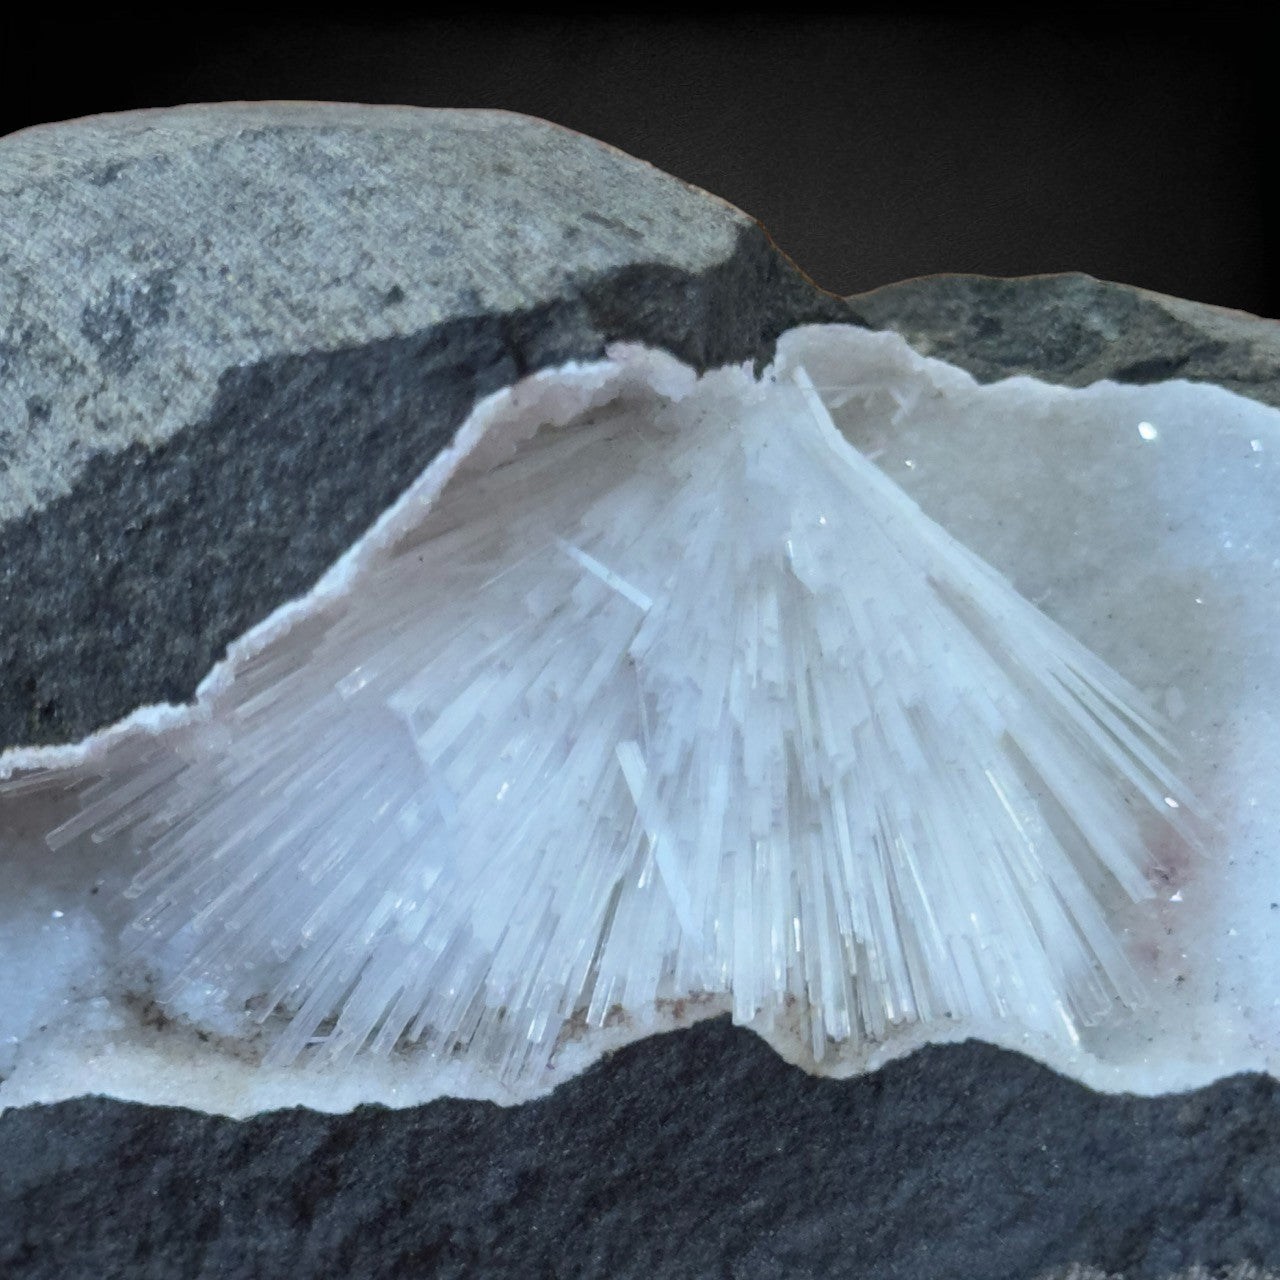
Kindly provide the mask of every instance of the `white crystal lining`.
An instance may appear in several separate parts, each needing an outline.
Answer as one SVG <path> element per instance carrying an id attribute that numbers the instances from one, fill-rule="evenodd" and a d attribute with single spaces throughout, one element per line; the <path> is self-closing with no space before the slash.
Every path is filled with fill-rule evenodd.
<path id="1" fill-rule="evenodd" d="M 101 859 L 131 875 L 126 982 L 148 985 L 180 1023 L 243 1039 L 257 1021 L 268 1073 L 297 1061 L 364 1073 L 368 1057 L 463 1059 L 521 1089 L 541 1080 L 556 1045 L 623 1014 L 635 1034 L 687 1000 L 718 1002 L 814 1064 L 856 1060 L 910 1027 L 927 1036 L 992 1025 L 1073 1055 L 1082 1026 L 1144 996 L 1117 925 L 1124 903 L 1160 888 L 1153 845 L 1187 807 L 1143 698 L 934 523 L 841 436 L 827 410 L 846 394 L 801 333 L 789 336 L 764 380 L 730 369 L 697 381 L 667 356 L 621 348 L 604 364 L 545 373 L 480 405 L 451 448 L 315 589 L 236 643 L 201 688 L 196 709 L 153 709 L 75 748 L 12 752 L 2 760 L 11 808 L 51 789 L 67 792 L 48 843 L 57 858 Z M 907 353 L 895 337 L 834 330 L 828 343 L 916 366 L 897 394 L 903 413 L 932 388 L 969 389 L 964 375 Z"/>

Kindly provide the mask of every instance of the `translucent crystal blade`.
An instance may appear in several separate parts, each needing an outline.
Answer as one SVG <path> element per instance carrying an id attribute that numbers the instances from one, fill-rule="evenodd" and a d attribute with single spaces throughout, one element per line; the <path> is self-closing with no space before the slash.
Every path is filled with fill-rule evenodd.
<path id="1" fill-rule="evenodd" d="M 268 1056 L 343 1059 L 417 1040 L 436 1053 L 469 1046 L 510 1073 L 542 1063 L 575 1013 L 600 1023 L 617 1004 L 641 1015 L 658 1000 L 723 991 L 744 1023 L 801 1018 L 814 1056 L 905 1022 L 1000 1016 L 1060 1037 L 1139 990 L 1106 914 L 1112 901 L 1145 894 L 1150 861 L 1136 804 L 1178 824 L 1187 812 L 1158 724 L 1137 693 L 929 519 L 841 435 L 804 371 L 754 384 L 738 371 L 707 377 L 685 401 L 620 404 L 563 428 L 547 428 L 490 469 L 459 473 L 423 520 L 323 622 L 277 640 L 219 698 L 208 725 L 169 743 L 163 735 L 87 791 L 81 811 L 48 837 L 55 848 L 82 839 L 125 841 L 137 854 L 135 946 L 171 960 L 170 994 L 192 979 L 240 989 L 236 973 L 264 974 L 259 1017 L 276 1025 Z"/>

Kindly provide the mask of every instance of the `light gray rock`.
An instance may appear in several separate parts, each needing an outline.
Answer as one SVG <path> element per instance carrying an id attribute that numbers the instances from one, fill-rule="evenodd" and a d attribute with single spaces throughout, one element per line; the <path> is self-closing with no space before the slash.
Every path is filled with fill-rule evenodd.
<path id="1" fill-rule="evenodd" d="M 812 287 L 745 214 L 625 154 L 557 126 L 501 112 L 297 104 L 244 104 L 139 112 L 34 128 L 0 142 L 0 744 L 71 741 L 149 701 L 185 701 L 229 640 L 305 589 L 432 459 L 477 398 L 546 365 L 599 357 L 608 341 L 629 340 L 666 348 L 697 368 L 766 357 L 778 332 L 800 321 L 848 317 L 845 305 Z"/>

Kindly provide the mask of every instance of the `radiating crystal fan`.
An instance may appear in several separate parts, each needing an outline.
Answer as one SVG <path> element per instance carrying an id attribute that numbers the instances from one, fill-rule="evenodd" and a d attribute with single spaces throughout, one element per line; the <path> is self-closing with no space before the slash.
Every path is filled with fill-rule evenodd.
<path id="1" fill-rule="evenodd" d="M 881 1037 L 894 1023 L 1011 1015 L 1036 1032 L 1072 1037 L 1078 1024 L 1141 992 L 1108 918 L 1109 903 L 1149 893 L 1142 810 L 1181 824 L 1187 800 L 1167 765 L 1170 749 L 1137 693 L 932 521 L 839 433 L 804 369 L 775 367 L 758 380 L 739 368 L 706 375 L 683 397 L 626 397 L 457 471 L 424 516 L 340 603 L 331 603 L 261 650 L 193 725 L 133 741 L 127 769 L 103 768 L 49 844 L 116 841 L 139 857 L 133 942 L 169 974 L 162 999 L 195 980 L 249 1001 L 271 1027 L 268 1060 L 340 1059 L 417 1042 L 432 1053 L 467 1048 L 511 1074 L 545 1062 L 567 1022 L 703 993 L 730 993 L 736 1019 L 758 1025 L 793 1019 L 819 1059 L 832 1043 Z"/>

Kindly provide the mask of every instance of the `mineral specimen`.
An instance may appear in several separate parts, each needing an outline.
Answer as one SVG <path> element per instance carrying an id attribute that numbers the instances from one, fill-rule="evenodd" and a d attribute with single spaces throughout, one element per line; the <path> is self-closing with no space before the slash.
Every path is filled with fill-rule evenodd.
<path id="1" fill-rule="evenodd" d="M 1152 1088 L 1205 1070 L 1203 1054 L 1184 1042 L 1157 1073 L 1137 1042 L 1173 1037 L 1233 968 L 1209 953 L 1218 907 L 1171 925 L 1187 874 L 1189 784 L 1222 814 L 1220 630 L 1196 630 L 1197 604 L 1280 547 L 1272 516 L 1238 527 L 1234 496 L 1269 511 L 1277 413 L 1210 387 L 1055 389 L 1023 379 L 993 387 L 850 322 L 719 205 L 545 125 L 476 115 L 244 109 L 117 119 L 18 144 L 5 191 L 19 208 L 50 188 L 88 198 L 79 145 L 134 148 L 135 184 L 76 213 L 111 251 L 18 353 L 5 395 L 41 401 L 5 494 L 14 664 L 29 634 L 70 698 L 45 700 L 0 764 L 5 926 L 0 953 L 15 981 L 1 1007 L 14 1073 L 0 1101 L 104 1087 L 242 1112 L 277 1101 L 534 1090 L 621 1037 L 723 1007 L 816 1070 L 849 1071 L 924 1039 L 982 1033 L 1101 1080 Z M 710 222 L 637 285 L 611 218 L 576 204 L 564 227 L 607 229 L 588 269 L 568 267 L 516 210 L 547 197 L 539 148 L 565 153 L 652 243 L 674 235 L 686 202 Z M 515 250 L 490 235 L 437 284 L 397 263 L 382 302 L 393 311 L 421 290 L 410 334 L 367 301 L 402 245 L 368 210 L 396 208 L 399 234 L 446 242 L 468 202 L 451 151 L 485 154 L 496 175 L 485 217 L 520 230 Z M 174 222 L 147 171 L 177 167 L 176 192 L 225 171 L 273 185 L 245 216 L 267 221 L 281 256 L 239 296 L 261 243 L 207 201 Z M 88 506 L 110 537 L 88 562 L 77 489 L 103 494 L 102 467 L 141 469 L 147 480 Z M 76 600 L 59 643 L 49 557 L 74 551 Z M 1272 1052 L 1253 1019 L 1226 1028 L 1215 1053 Z M 1225 620 L 1252 643 L 1268 606 L 1232 598 Z M 104 417 L 96 455 L 71 423 L 81 399 Z M 1171 972 L 1167 937 L 1200 951 L 1195 980 Z M 757 293 L 747 312 L 720 320 L 727 284 Z M 919 509 L 886 470 L 996 566 L 991 568 Z M 28 252 L 69 264 L 78 253 L 56 234 Z M 1222 450 L 1212 494 L 1195 472 L 1207 446 Z M 334 157 L 366 176 L 360 199 L 331 173 Z M 197 689 L 197 656 L 231 642 Z M 226 236 L 213 271 L 191 245 Z M 252 161 L 262 149 L 287 163 L 264 180 Z M 306 238 L 338 218 L 355 239 Z M 1240 841 L 1207 827 L 1208 858 Z M 190 633 L 163 606 L 186 604 Z"/>

